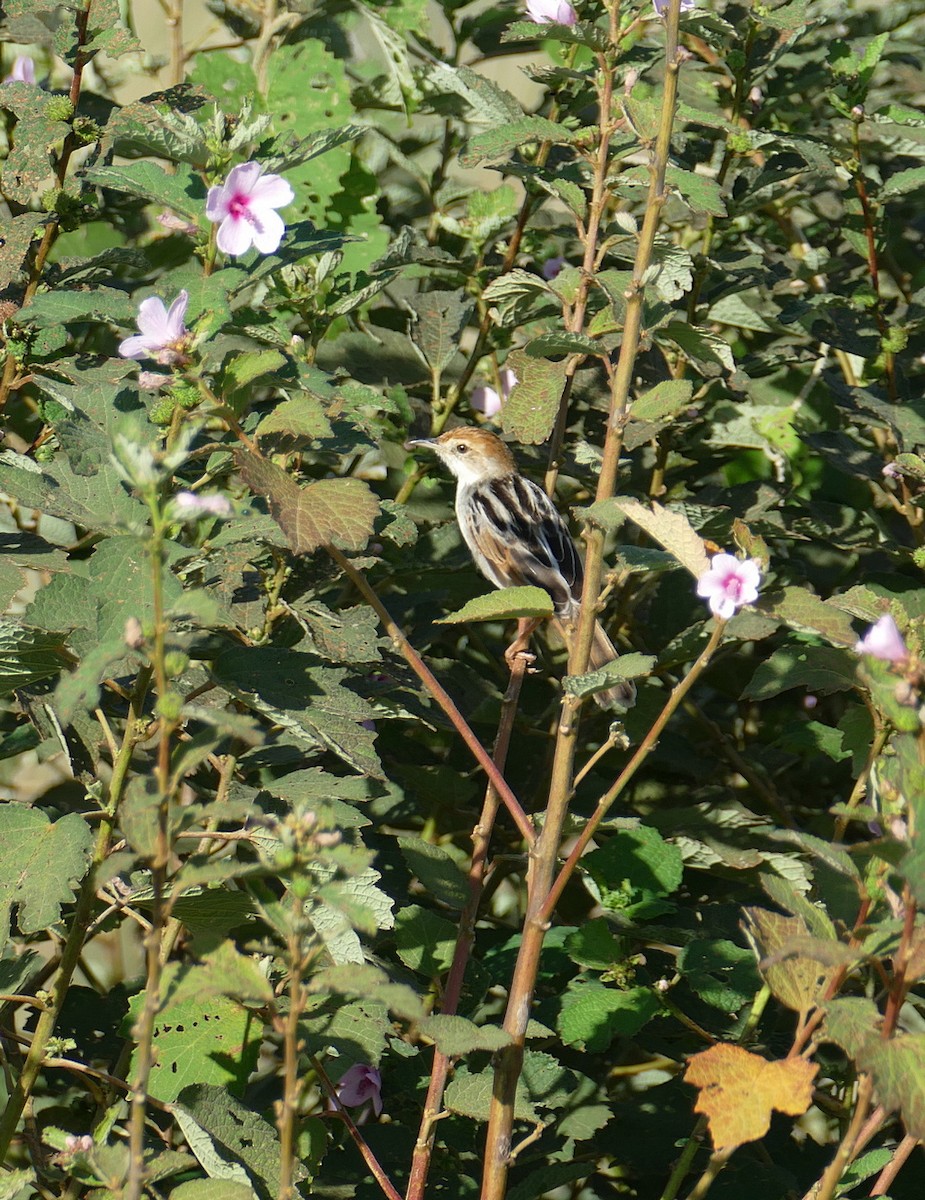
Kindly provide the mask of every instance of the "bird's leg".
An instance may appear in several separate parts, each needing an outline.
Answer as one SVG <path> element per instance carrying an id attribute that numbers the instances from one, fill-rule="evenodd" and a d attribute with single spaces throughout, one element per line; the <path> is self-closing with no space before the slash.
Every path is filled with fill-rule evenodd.
<path id="1" fill-rule="evenodd" d="M 528 654 L 531 664 L 534 660 L 534 656 L 529 653 L 529 643 L 533 633 L 541 623 L 541 619 L 531 618 L 519 618 L 517 636 L 505 652 L 505 659 L 508 665 L 509 669 L 513 670 L 515 660 L 519 654 Z"/>

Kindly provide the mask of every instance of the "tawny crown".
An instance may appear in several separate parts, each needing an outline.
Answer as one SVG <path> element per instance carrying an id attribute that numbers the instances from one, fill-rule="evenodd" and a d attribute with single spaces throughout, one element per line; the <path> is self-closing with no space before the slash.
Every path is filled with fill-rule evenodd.
<path id="1" fill-rule="evenodd" d="M 506 444 L 494 434 L 486 430 L 473 427 L 461 427 L 444 433 L 434 439 L 425 439 L 409 442 L 408 446 L 421 446 L 433 450 L 463 485 L 512 475 L 516 469 L 514 458 Z"/>

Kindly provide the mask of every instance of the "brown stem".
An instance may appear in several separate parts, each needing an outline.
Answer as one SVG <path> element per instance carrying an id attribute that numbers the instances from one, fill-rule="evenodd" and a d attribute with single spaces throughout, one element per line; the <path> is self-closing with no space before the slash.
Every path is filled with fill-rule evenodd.
<path id="1" fill-rule="evenodd" d="M 489 782 L 479 819 L 473 831 L 473 851 L 468 874 L 468 895 L 462 914 L 452 962 L 447 978 L 440 1010 L 444 1015 L 455 1015 L 474 938 L 474 927 L 483 893 L 488 861 L 489 842 L 499 808 L 499 796 L 493 785 Z M 435 1127 L 440 1115 L 443 1095 L 449 1070 L 449 1057 L 435 1049 L 430 1081 L 413 1156 L 406 1200 L 423 1200 L 432 1151 Z M 523 680 L 529 660 L 525 654 L 515 656 L 508 688 L 504 697 L 493 759 L 500 773 L 504 770 Z"/>
<path id="2" fill-rule="evenodd" d="M 283 1039 L 284 1055 L 283 1078 L 284 1086 L 278 1114 L 278 1126 L 280 1137 L 280 1170 L 278 1200 L 291 1200 L 296 1194 L 294 1188 L 294 1168 L 296 1160 L 296 1121 L 302 1088 L 298 1070 L 298 1055 L 299 1047 L 298 1024 L 304 1008 L 305 994 L 302 979 L 304 964 L 301 935 L 298 928 L 302 912 L 302 902 L 293 896 L 295 925 L 288 938 L 289 974 L 289 1008 L 286 1015 Z"/>
<path id="3" fill-rule="evenodd" d="M 525 841 L 530 845 L 534 842 L 535 836 L 532 824 L 504 778 L 448 694 L 412 646 L 363 575 L 335 546 L 329 544 L 327 551 L 378 615 L 395 648 L 402 654 L 449 719 L 491 781 Z"/>
<path id="4" fill-rule="evenodd" d="M 887 388 L 891 402 L 896 403 L 898 398 L 895 370 L 895 357 L 893 351 L 888 349 L 886 344 L 889 334 L 889 326 L 883 311 L 883 303 L 879 279 L 879 265 L 876 244 L 876 223 L 863 172 L 860 132 L 860 125 L 864 110 L 851 124 L 855 168 L 852 172 L 854 185 L 862 210 L 867 248 L 867 262 L 871 286 L 875 297 L 875 316 L 880 337 Z"/>
<path id="5" fill-rule="evenodd" d="M 346 1127 L 370 1171 L 388 1200 L 402 1200 L 401 1195 L 392 1183 L 340 1100 L 335 1087 L 318 1059 L 313 1057 L 311 1062 L 326 1095 Z"/>

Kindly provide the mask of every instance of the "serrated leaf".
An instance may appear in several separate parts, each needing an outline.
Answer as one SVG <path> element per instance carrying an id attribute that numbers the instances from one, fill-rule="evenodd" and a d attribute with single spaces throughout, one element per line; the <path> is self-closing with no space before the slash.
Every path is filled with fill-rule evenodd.
<path id="1" fill-rule="evenodd" d="M 542 334 L 530 340 L 524 348 L 526 354 L 533 358 L 542 358 L 554 355 L 591 355 L 604 356 L 608 353 L 601 341 L 583 334 L 559 331 Z"/>
<path id="2" fill-rule="evenodd" d="M 756 907 L 748 907 L 744 909 L 746 921 L 745 928 L 761 960 L 759 966 L 773 994 L 779 1001 L 795 1011 L 806 1014 L 820 1000 L 833 972 L 818 960 L 799 953 L 796 946 L 808 940 L 808 930 L 803 918 L 786 916 Z"/>
<path id="3" fill-rule="evenodd" d="M 547 618 L 553 614 L 552 598 L 544 589 L 533 586 L 503 588 L 470 600 L 461 609 L 435 622 L 451 624 L 485 620 L 505 620 L 523 617 Z"/>
<path id="4" fill-rule="evenodd" d="M 132 195 L 164 206 L 196 223 L 203 222 L 205 212 L 206 188 L 200 176 L 185 164 L 176 164 L 174 173 L 169 174 L 154 162 L 143 160 L 137 162 L 86 169 L 81 176 L 87 183 Z"/>
<path id="5" fill-rule="evenodd" d="M 857 1067 L 871 1075 L 877 1097 L 888 1112 L 898 1110 L 908 1134 L 917 1139 L 925 1138 L 925 1034 L 899 1034 L 889 1039 L 871 1037 L 858 1049 Z"/>
<path id="6" fill-rule="evenodd" d="M 6 289 L 10 283 L 18 277 L 32 241 L 49 219 L 44 215 L 28 212 L 12 217 L 5 218 L 0 236 L 0 289 Z"/>
<path id="7" fill-rule="evenodd" d="M 734 357 L 729 343 L 716 334 L 675 321 L 655 331 L 653 335 L 656 341 L 669 340 L 678 345 L 694 363 L 699 365 L 708 364 L 717 365 L 732 373 L 736 368 Z"/>
<path id="8" fill-rule="evenodd" d="M 307 447 L 317 440 L 332 436 L 332 429 L 321 400 L 304 391 L 298 395 L 278 403 L 270 413 L 262 419 L 256 430 L 257 439 L 274 436 L 286 451 L 293 451 Z"/>
<path id="9" fill-rule="evenodd" d="M 667 380 L 656 385 L 633 402 L 631 409 L 631 420 L 651 422 L 666 422 L 690 404 L 694 386 L 688 380 Z"/>
<path id="10" fill-rule="evenodd" d="M 477 1051 L 495 1051 L 510 1043 L 511 1036 L 498 1026 L 479 1026 L 463 1017 L 439 1014 L 429 1016 L 419 1023 L 418 1030 L 423 1036 L 435 1042 L 439 1051 L 450 1057 L 457 1057 Z"/>
<path id="11" fill-rule="evenodd" d="M 517 381 L 502 408 L 501 417 L 504 431 L 524 444 L 540 444 L 550 436 L 557 416 L 566 377 L 566 361 L 556 362 L 531 357 L 518 349 L 509 355 L 506 364 L 514 371 Z"/>
<path id="12" fill-rule="evenodd" d="M 853 648 L 857 640 L 850 618 L 847 613 L 818 597 L 803 587 L 793 586 L 761 598 L 757 607 L 761 611 L 777 617 L 792 628 L 818 634 L 833 645 Z"/>
<path id="13" fill-rule="evenodd" d="M 118 324 L 129 325 L 134 323 L 137 312 L 136 304 L 127 293 L 103 286 L 82 290 L 59 290 L 39 292 L 17 313 L 17 322 L 42 328 L 77 321 L 86 323 L 95 319 L 111 320 Z"/>
<path id="14" fill-rule="evenodd" d="M 325 545 L 333 544 L 347 550 L 362 550 L 372 533 L 378 510 L 378 501 L 364 482 L 353 478 L 319 480 L 302 487 L 276 464 L 243 450 L 236 452 L 236 461 L 243 477 L 251 489 L 267 498 L 273 516 L 283 531 L 293 551 L 298 554 L 310 553 Z"/>
<path id="15" fill-rule="evenodd" d="M 813 692 L 826 694 L 850 689 L 857 686 L 857 658 L 844 650 L 827 647 L 791 645 L 780 648 L 758 667 L 742 694 L 745 699 L 763 700 L 795 687 L 804 687 Z"/>
<path id="16" fill-rule="evenodd" d="M 411 340 L 425 362 L 434 372 L 441 373 L 448 365 L 458 351 L 460 337 L 472 311 L 473 303 L 464 291 L 433 290 L 412 297 L 408 302 L 414 316 L 410 331 Z"/>
<path id="17" fill-rule="evenodd" d="M 680 885 L 683 875 L 683 859 L 678 847 L 665 841 L 655 829 L 643 826 L 615 830 L 604 844 L 584 857 L 582 863 L 599 890 L 604 908 L 640 918 L 669 910 L 662 898 L 672 894 Z"/>
<path id="18" fill-rule="evenodd" d="M 69 813 L 52 823 L 41 810 L 16 803 L 1 803 L 0 808 L 0 908 L 4 915 L 4 928 L 8 928 L 13 905 L 18 907 L 16 923 L 23 934 L 34 934 L 58 923 L 63 905 L 71 902 L 87 869 L 93 838 L 87 823 L 76 813 Z"/>
<path id="19" fill-rule="evenodd" d="M 660 1010 L 660 1002 L 651 988 L 639 987 L 621 990 L 595 982 L 586 982 L 578 985 L 565 994 L 557 1021 L 557 1029 L 565 1044 L 590 1053 L 600 1053 L 607 1049 L 614 1037 L 632 1037 Z"/>
<path id="20" fill-rule="evenodd" d="M 410 969 L 430 977 L 444 973 L 450 967 L 456 940 L 456 928 L 454 924 L 433 912 L 416 905 L 408 905 L 396 914 L 395 937 L 397 953 L 402 962 Z"/>
<path id="21" fill-rule="evenodd" d="M 466 877 L 458 865 L 445 849 L 421 838 L 406 835 L 398 837 L 398 844 L 409 869 L 425 887 L 428 893 L 451 907 L 462 909 L 468 899 L 468 889 Z"/>
<path id="22" fill-rule="evenodd" d="M 702 538 L 697 533 L 683 513 L 667 509 L 653 501 L 650 509 L 633 499 L 616 498 L 615 503 L 623 512 L 666 550 L 698 580 L 709 568 L 709 562 Z"/>
<path id="23" fill-rule="evenodd" d="M 650 674 L 657 661 L 656 657 L 635 653 L 621 655 L 599 669 L 580 675 L 568 675 L 563 678 L 562 684 L 564 691 L 577 696 L 587 696 L 611 688 L 620 683 Z"/>
<path id="24" fill-rule="evenodd" d="M 550 142 L 554 144 L 572 144 L 579 132 L 536 115 L 498 126 L 470 138 L 460 156 L 460 161 L 464 167 L 471 168 L 486 162 L 496 162 L 507 158 L 513 151 L 522 149 L 524 145 L 533 142 Z"/>
<path id="25" fill-rule="evenodd" d="M 65 635 L 57 633 L 46 633 L 39 629 L 26 628 L 11 621 L 0 619 L 0 695 L 7 695 L 17 689 L 57 674 L 64 668 L 73 662 L 73 657 L 65 647 Z"/>

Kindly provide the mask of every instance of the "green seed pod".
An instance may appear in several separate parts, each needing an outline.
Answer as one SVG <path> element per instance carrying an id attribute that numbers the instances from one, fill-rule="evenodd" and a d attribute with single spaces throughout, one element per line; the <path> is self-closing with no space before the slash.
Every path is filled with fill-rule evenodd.
<path id="1" fill-rule="evenodd" d="M 189 665 L 189 656 L 183 652 L 178 650 L 174 650 L 166 653 L 165 658 L 165 670 L 168 675 L 175 678 L 183 674 Z"/>
<path id="2" fill-rule="evenodd" d="M 174 410 L 176 406 L 173 397 L 169 395 L 159 399 L 149 410 L 148 415 L 151 422 L 159 426 L 165 426 L 169 425 L 172 419 Z"/>
<path id="3" fill-rule="evenodd" d="M 183 698 L 180 694 L 170 690 L 159 698 L 156 705 L 156 714 L 167 721 L 174 722 L 179 720 L 182 714 L 183 704 Z"/>

